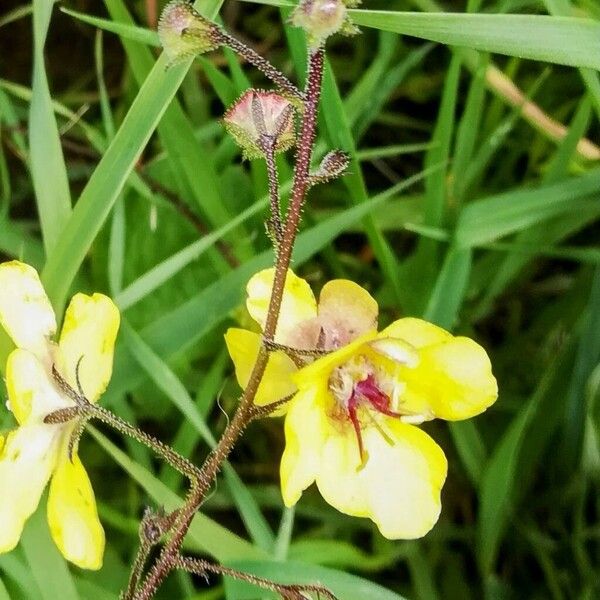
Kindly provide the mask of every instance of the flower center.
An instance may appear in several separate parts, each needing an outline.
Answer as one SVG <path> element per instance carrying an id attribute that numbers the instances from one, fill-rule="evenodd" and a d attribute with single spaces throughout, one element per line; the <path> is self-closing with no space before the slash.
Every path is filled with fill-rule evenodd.
<path id="1" fill-rule="evenodd" d="M 402 417 L 401 413 L 392 410 L 392 400 L 400 390 L 396 382 L 391 381 L 387 373 L 376 367 L 365 356 L 359 356 L 336 368 L 332 373 L 329 380 L 329 388 L 343 416 L 351 422 L 356 435 L 361 460 L 365 460 L 365 454 L 362 436 L 362 425 L 358 409 L 363 408 L 368 409 L 367 415 L 372 412 L 392 417 Z M 376 426 L 376 421 L 372 420 Z"/>

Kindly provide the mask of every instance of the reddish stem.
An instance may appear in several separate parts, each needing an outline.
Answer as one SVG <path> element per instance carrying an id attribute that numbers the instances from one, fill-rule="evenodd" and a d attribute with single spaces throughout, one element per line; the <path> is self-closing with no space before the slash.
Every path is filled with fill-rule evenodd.
<path id="1" fill-rule="evenodd" d="M 166 577 L 177 565 L 181 545 L 193 518 L 213 483 L 221 467 L 255 413 L 253 401 L 267 365 L 268 350 L 263 346 L 260 351 L 249 381 L 241 397 L 239 407 L 216 447 L 208 456 L 200 471 L 200 477 L 191 489 L 172 529 L 171 537 L 164 547 L 140 588 L 133 596 L 134 600 L 150 600 Z M 287 274 L 310 179 L 309 170 L 316 133 L 317 112 L 320 97 L 324 62 L 324 51 L 321 47 L 309 56 L 309 66 L 305 96 L 306 100 L 297 150 L 292 192 L 280 249 L 277 255 L 274 281 L 263 336 L 268 340 L 274 339 Z"/>

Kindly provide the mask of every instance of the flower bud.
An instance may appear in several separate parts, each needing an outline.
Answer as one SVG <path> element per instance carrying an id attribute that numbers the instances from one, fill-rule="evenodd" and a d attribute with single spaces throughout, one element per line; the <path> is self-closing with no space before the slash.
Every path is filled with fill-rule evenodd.
<path id="1" fill-rule="evenodd" d="M 316 184 L 323 183 L 341 176 L 346 170 L 350 162 L 348 154 L 340 150 L 335 150 L 326 154 L 322 160 L 317 172 L 311 173 L 310 180 L 311 186 Z"/>
<path id="2" fill-rule="evenodd" d="M 302 0 L 292 14 L 291 21 L 293 25 L 304 29 L 308 35 L 310 47 L 317 48 L 330 36 L 338 32 L 348 35 L 356 34 L 358 30 L 351 22 L 347 13 L 348 7 L 357 6 L 361 2 L 354 0 Z"/>
<path id="3" fill-rule="evenodd" d="M 218 29 L 216 25 L 203 17 L 193 8 L 192 4 L 184 0 L 173 0 L 163 9 L 158 25 L 158 32 L 160 41 L 169 60 L 169 67 L 197 55 L 216 49 L 219 45 L 217 33 Z"/>
<path id="4" fill-rule="evenodd" d="M 270 150 L 276 153 L 284 151 L 292 147 L 295 141 L 294 110 L 292 103 L 282 96 L 274 92 L 251 89 L 244 93 L 236 103 L 225 113 L 224 123 L 228 132 L 242 148 L 244 157 L 248 159 L 264 158 Z"/>

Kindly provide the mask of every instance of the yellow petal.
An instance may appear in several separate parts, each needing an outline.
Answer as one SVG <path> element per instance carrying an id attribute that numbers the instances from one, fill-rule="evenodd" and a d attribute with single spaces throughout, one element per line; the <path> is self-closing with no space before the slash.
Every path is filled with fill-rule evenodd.
<path id="1" fill-rule="evenodd" d="M 417 351 L 412 345 L 401 339 L 396 338 L 384 337 L 380 335 L 374 340 L 368 343 L 368 348 L 375 352 L 375 356 L 379 359 L 383 357 L 388 359 L 394 364 L 407 365 L 413 367 L 417 365 L 419 361 L 419 356 Z"/>
<path id="2" fill-rule="evenodd" d="M 377 428 L 368 426 L 363 429 L 363 441 L 367 459 L 362 467 L 355 436 L 349 427 L 337 435 L 329 438 L 324 446 L 319 474 L 316 479 L 318 487 L 325 500 L 339 510 L 350 515 L 367 517 L 374 521 L 383 535 L 390 539 L 414 539 L 424 536 L 437 521 L 441 509 L 440 492 L 446 477 L 447 463 L 443 452 L 431 438 L 419 429 L 390 418 L 384 418 L 387 440 Z"/>
<path id="3" fill-rule="evenodd" d="M 7 552 L 13 549 L 19 541 L 25 522 L 37 508 L 43 491 L 56 463 L 60 439 L 60 426 L 40 424 L 27 424 L 8 434 L 0 455 L 0 553 Z"/>
<path id="4" fill-rule="evenodd" d="M 101 294 L 85 295 L 76 293 L 67 309 L 60 338 L 59 347 L 62 360 L 61 373 L 73 388 L 77 390 L 76 370 L 79 362 L 79 378 L 85 396 L 94 403 L 104 391 L 110 379 L 112 370 L 114 346 L 120 322 L 119 311 L 110 298 Z"/>
<path id="5" fill-rule="evenodd" d="M 399 338 L 409 343 L 418 349 L 423 347 L 442 342 L 452 339 L 453 335 L 441 328 L 431 323 L 417 318 L 408 317 L 397 320 L 382 331 L 380 335 L 384 337 Z"/>
<path id="6" fill-rule="evenodd" d="M 282 350 L 270 354 L 269 360 L 255 398 L 255 404 L 262 406 L 278 401 L 296 392 L 296 386 L 291 376 L 298 370 L 293 361 Z M 230 328 L 225 335 L 226 344 L 235 367 L 236 377 L 240 385 L 244 390 L 247 385 L 258 356 L 261 344 L 261 335 L 244 329 Z"/>
<path id="7" fill-rule="evenodd" d="M 338 348 L 349 343 L 358 337 L 377 328 L 378 306 L 373 297 L 361 286 L 351 281 L 339 279 L 331 281 L 325 284 L 320 293 L 318 308 L 318 316 L 325 333 L 325 343 L 327 348 Z"/>
<path id="8" fill-rule="evenodd" d="M 303 321 L 316 317 L 317 312 L 316 303 L 313 292 L 307 282 L 294 274 L 292 270 L 288 270 L 284 290 L 280 314 L 276 332 L 276 340 L 285 344 L 294 328 Z M 247 307 L 250 314 L 264 330 L 275 272 L 272 268 L 258 272 L 250 279 L 247 285 Z"/>
<path id="9" fill-rule="evenodd" d="M 33 267 L 17 261 L 13 261 L 0 264 L 0 324 L 7 332 L 17 347 L 31 351 L 44 361 L 48 361 L 48 339 L 53 336 L 56 331 L 56 322 L 54 312 L 41 283 L 38 274 Z"/>
<path id="10" fill-rule="evenodd" d="M 324 404 L 328 400 L 323 396 L 324 391 L 322 386 L 316 386 L 299 392 L 290 403 L 285 420 L 285 448 L 281 459 L 280 474 L 282 494 L 285 505 L 289 507 L 296 503 L 304 490 L 312 484 L 320 467 L 322 447 L 328 433 L 329 425 Z"/>
<path id="11" fill-rule="evenodd" d="M 471 339 L 464 337 L 452 337 L 444 342 L 424 347 L 419 350 L 419 365 L 413 369 L 401 367 L 400 380 L 405 383 L 406 389 L 402 396 L 403 405 L 410 409 L 419 406 L 427 406 L 436 417 L 448 420 L 461 420 L 480 414 L 496 401 L 498 392 L 497 383 L 492 373 L 490 361 L 484 349 Z"/>
<path id="12" fill-rule="evenodd" d="M 51 481 L 47 509 L 47 513 L 51 534 L 58 548 L 65 558 L 81 568 L 96 570 L 102 566 L 105 543 L 104 531 L 99 521 L 94 494 L 89 478 L 78 456 L 75 453 L 70 461 L 65 444 L 60 459 Z"/>
<path id="13" fill-rule="evenodd" d="M 10 408 L 17 421 L 22 424 L 30 418 L 40 420 L 53 411 L 73 405 L 73 403 L 59 394 L 54 384 L 49 378 L 48 372 L 32 352 L 21 349 L 15 349 L 8 357 L 6 369 L 6 383 Z"/>

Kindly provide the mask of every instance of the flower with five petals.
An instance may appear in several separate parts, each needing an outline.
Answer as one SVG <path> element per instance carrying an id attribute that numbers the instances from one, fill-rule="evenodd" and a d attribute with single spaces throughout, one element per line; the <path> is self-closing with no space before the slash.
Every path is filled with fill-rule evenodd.
<path id="1" fill-rule="evenodd" d="M 6 435 L 0 447 L 0 552 L 8 552 L 16 546 L 26 521 L 36 509 L 46 485 L 50 480 L 47 514 L 51 534 L 57 546 L 66 559 L 82 568 L 99 569 L 102 564 L 105 542 L 104 531 L 99 521 L 94 494 L 87 474 L 77 454 L 77 444 L 71 443 L 78 424 L 76 420 L 57 423 L 46 423 L 45 418 L 56 411 L 74 406 L 74 402 L 57 385 L 51 372 L 54 367 L 75 391 L 80 383 L 85 396 L 92 402 L 96 402 L 108 383 L 112 370 L 113 351 L 120 320 L 118 309 L 108 297 L 100 294 L 74 296 L 66 312 L 60 338 L 56 344 L 52 339 L 56 332 L 56 318 L 36 271 L 26 264 L 13 261 L 0 264 L 0 324 L 12 339 L 16 347 L 9 356 L 6 367 L 6 385 L 8 393 L 8 405 L 19 426 Z"/>
<path id="2" fill-rule="evenodd" d="M 350 280 L 330 280 L 321 291 L 318 304 L 307 282 L 288 271 L 275 342 L 300 350 L 317 350 L 316 357 L 298 365 L 298 352 L 295 361 L 281 350 L 272 353 L 255 401 L 260 405 L 269 404 L 293 393 L 285 414 L 285 446 L 280 469 L 282 494 L 286 506 L 295 505 L 304 490 L 315 482 L 324 500 L 340 511 L 353 516 L 370 518 L 386 538 L 411 539 L 425 535 L 437 521 L 441 510 L 440 493 L 447 474 L 447 461 L 441 448 L 418 425 L 431 419 L 460 420 L 480 414 L 497 399 L 497 386 L 485 349 L 467 337 L 456 337 L 431 323 L 415 318 L 401 318 L 377 333 L 378 305 L 368 292 Z M 246 386 L 261 343 L 261 335 L 240 329 L 230 329 L 225 337 L 240 386 Z M 272 268 L 253 275 L 247 287 L 247 307 L 252 317 L 264 327 L 274 275 Z"/>

